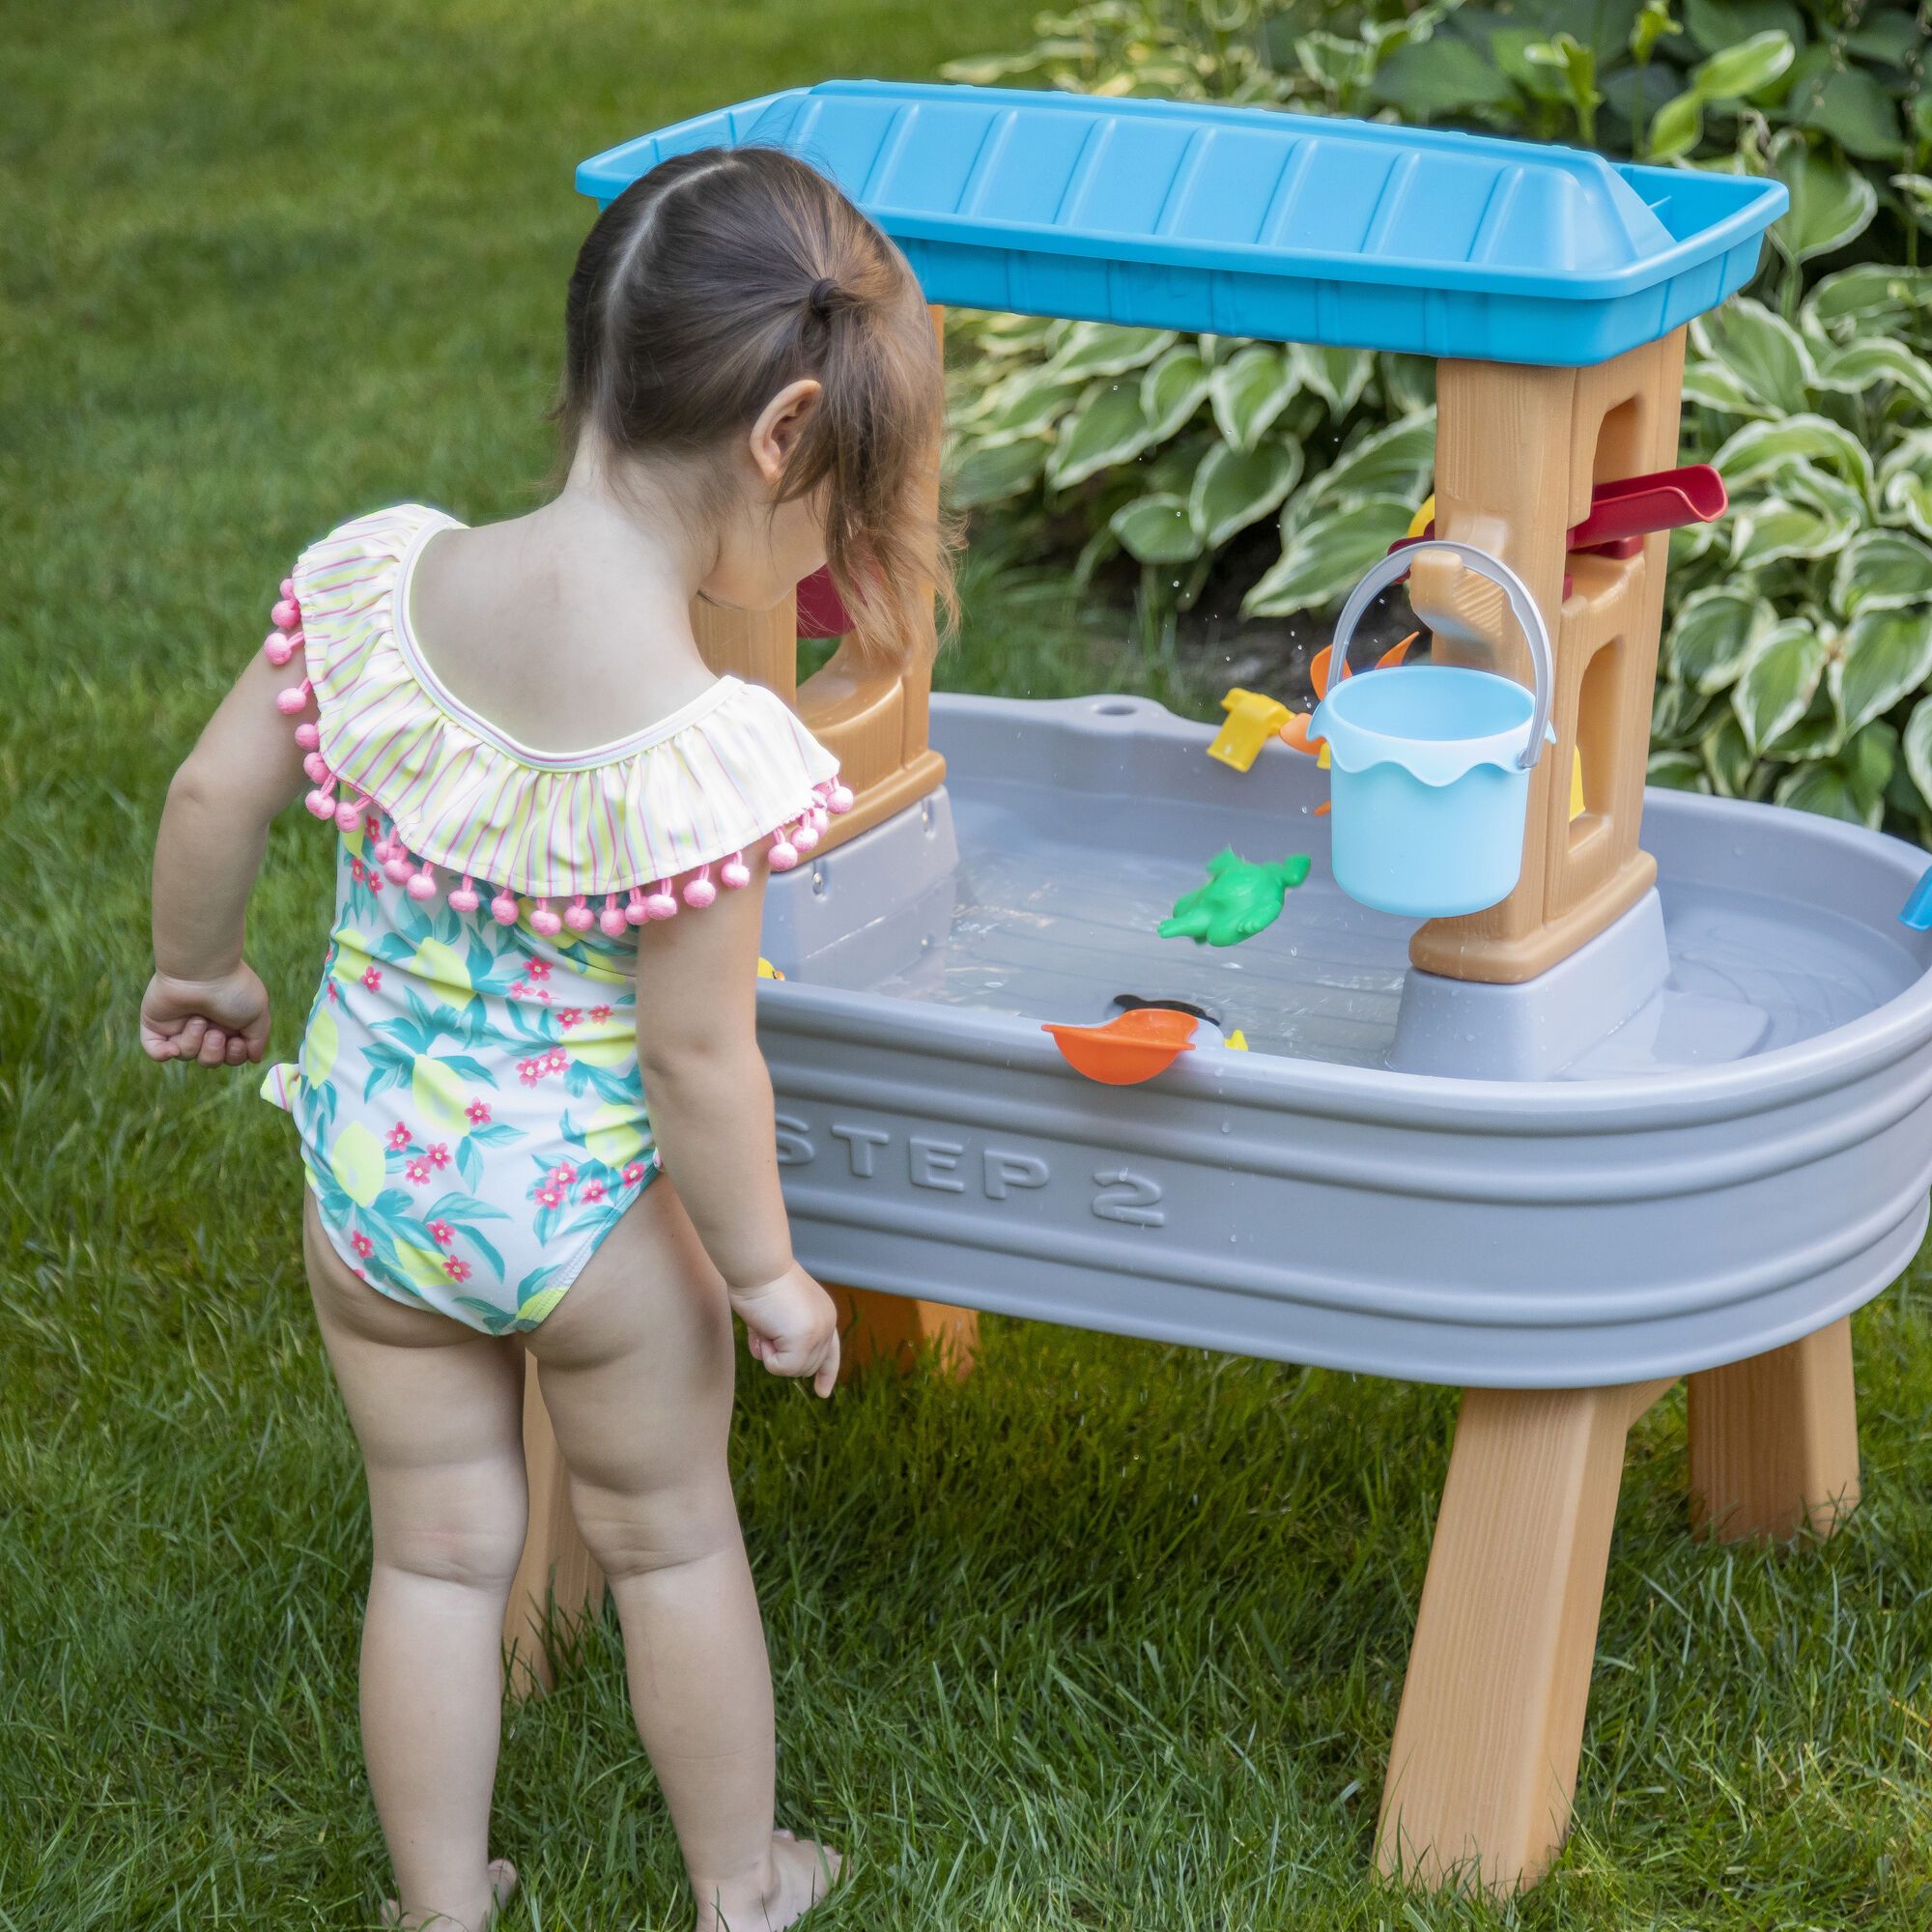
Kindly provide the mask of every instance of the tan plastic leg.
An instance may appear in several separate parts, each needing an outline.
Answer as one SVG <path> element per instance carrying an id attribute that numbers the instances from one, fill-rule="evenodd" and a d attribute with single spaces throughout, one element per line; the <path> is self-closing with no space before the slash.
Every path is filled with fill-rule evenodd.
<path id="1" fill-rule="evenodd" d="M 1467 1391 L 1459 1423 L 1392 1747 L 1376 1849 L 1380 1869 L 1433 1886 L 1469 1881 L 1501 1897 L 1541 1877 L 1564 1840 L 1574 1793 L 1601 1602 L 1628 1429 L 1669 1383 L 1583 1391 Z"/>
<path id="2" fill-rule="evenodd" d="M 1849 1318 L 1783 1348 L 1689 1378 L 1688 1419 L 1692 1523 L 1698 1533 L 1721 1541 L 1791 1538 L 1806 1527 L 1821 1536 L 1831 1534 L 1858 1503 L 1860 1492 L 1857 1417 Z"/>
<path id="3" fill-rule="evenodd" d="M 927 1348 L 935 1349 L 955 1379 L 963 1379 L 975 1366 L 979 1337 L 978 1312 L 946 1304 L 826 1284 L 838 1306 L 843 1342 L 841 1379 L 847 1379 L 867 1365 L 884 1359 L 902 1372 Z"/>
<path id="4" fill-rule="evenodd" d="M 506 1609 L 503 1643 L 510 1654 L 510 1695 L 520 1698 L 553 1688 L 555 1673 L 545 1640 L 554 1602 L 556 1626 L 567 1627 L 600 1613 L 607 1579 L 579 1534 L 569 1501 L 566 1469 L 543 1401 L 535 1359 L 526 1356 L 524 1444 L 529 1494 L 529 1518 L 525 1548 Z"/>

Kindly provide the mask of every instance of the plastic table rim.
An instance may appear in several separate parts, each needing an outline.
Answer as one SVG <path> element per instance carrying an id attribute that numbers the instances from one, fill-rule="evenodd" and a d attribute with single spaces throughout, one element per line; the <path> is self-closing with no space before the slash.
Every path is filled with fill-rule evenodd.
<path id="1" fill-rule="evenodd" d="M 1346 657 L 1356 626 L 1376 595 L 1408 571 L 1417 552 L 1430 549 L 1451 552 L 1501 588 L 1522 632 L 1532 659 L 1534 702 L 1527 746 L 1518 759 L 1518 769 L 1528 771 L 1539 762 L 1555 697 L 1553 656 L 1547 624 L 1528 587 L 1509 565 L 1477 546 L 1462 541 L 1436 537 L 1392 551 L 1374 564 L 1351 591 L 1339 616 L 1331 643 L 1328 668 L 1330 688 L 1338 687 L 1345 673 Z"/>

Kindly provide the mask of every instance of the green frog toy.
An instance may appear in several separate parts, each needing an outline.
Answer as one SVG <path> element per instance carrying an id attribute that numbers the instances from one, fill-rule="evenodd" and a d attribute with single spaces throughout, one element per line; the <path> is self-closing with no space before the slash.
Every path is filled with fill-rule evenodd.
<path id="1" fill-rule="evenodd" d="M 1229 847 L 1208 862 L 1208 883 L 1179 897 L 1170 918 L 1162 921 L 1157 929 L 1161 937 L 1184 937 L 1219 947 L 1234 946 L 1261 932 L 1278 918 L 1289 891 L 1304 883 L 1312 865 L 1308 855 L 1296 855 L 1279 863 L 1249 863 Z"/>

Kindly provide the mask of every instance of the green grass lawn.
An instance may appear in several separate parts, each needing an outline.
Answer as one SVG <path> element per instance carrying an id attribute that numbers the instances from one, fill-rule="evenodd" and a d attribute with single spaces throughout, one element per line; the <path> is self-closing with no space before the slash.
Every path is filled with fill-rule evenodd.
<path id="1" fill-rule="evenodd" d="M 419 496 L 479 520 L 516 508 L 543 475 L 563 277 L 587 212 L 568 190 L 580 156 L 701 106 L 833 72 L 926 74 L 950 55 L 1021 40 L 1032 0 L 593 0 L 137 5 L 73 0 L 0 19 L 0 1928 L 12 1932 L 365 1925 L 386 1878 L 355 1741 L 353 1673 L 367 1541 L 357 1464 L 312 1328 L 298 1261 L 294 1142 L 247 1079 L 151 1069 L 134 1048 L 149 839 L 168 773 L 259 639 L 267 594 L 301 543 L 356 509 Z M 1702 1550 L 1684 1535 L 1682 1398 L 1638 1428 L 1619 1522 L 1574 1837 L 1549 1882 L 1514 1910 L 1402 1895 L 1366 1878 L 1375 1808 L 1455 1405 L 1447 1394 L 995 1321 L 976 1378 L 867 1382 L 821 1408 L 794 1388 L 748 1378 L 737 1442 L 743 1504 L 780 1677 L 782 1815 L 844 1844 L 854 1872 L 825 1927 L 1146 1929 L 1931 1925 L 1932 1341 L 1923 1293 L 1903 1287 L 1858 1320 L 1868 1502 L 1834 1543 L 1783 1555 Z M 497 1840 L 526 1876 L 508 1932 L 611 1932 L 682 1923 L 674 1848 L 626 1715 L 615 1632 L 605 1623 L 559 1691 L 509 1718 Z M 1044 695 L 1111 680 L 1166 688 L 1158 662 L 1107 652 L 1053 581 L 980 564 L 950 682 Z M 326 845 L 299 815 L 275 835 L 251 932 L 288 1050 L 325 931 Z"/>

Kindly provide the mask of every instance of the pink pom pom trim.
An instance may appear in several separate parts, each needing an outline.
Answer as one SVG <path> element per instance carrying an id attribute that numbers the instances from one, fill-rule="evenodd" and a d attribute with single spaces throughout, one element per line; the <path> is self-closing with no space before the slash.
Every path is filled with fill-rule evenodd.
<path id="1" fill-rule="evenodd" d="M 264 654 L 271 664 L 278 668 L 286 666 L 295 654 L 296 645 L 293 639 L 278 631 L 270 631 L 265 639 L 263 646 Z"/>
<path id="2" fill-rule="evenodd" d="M 498 893 L 491 901 L 491 913 L 498 924 L 509 925 L 516 923 L 519 916 L 518 901 L 514 895 L 505 890 Z"/>
<path id="3" fill-rule="evenodd" d="M 598 916 L 598 923 L 605 936 L 614 938 L 621 936 L 626 929 L 626 916 L 624 910 L 619 907 L 615 893 L 606 895 L 604 906 Z"/>
<path id="4" fill-rule="evenodd" d="M 711 905 L 716 899 L 717 890 L 710 877 L 710 869 L 708 865 L 685 884 L 682 895 L 685 904 L 695 909 L 702 909 Z"/>
<path id="5" fill-rule="evenodd" d="M 458 913 L 467 915 L 476 912 L 480 902 L 471 876 L 467 873 L 463 875 L 461 886 L 450 891 L 447 896 L 448 905 Z"/>
<path id="6" fill-rule="evenodd" d="M 585 895 L 576 895 L 563 916 L 564 923 L 572 930 L 579 933 L 587 932 L 596 921 L 585 901 Z"/>
<path id="7" fill-rule="evenodd" d="M 623 915 L 626 923 L 632 926 L 641 925 L 650 916 L 641 887 L 634 886 L 629 889 Z"/>
<path id="8" fill-rule="evenodd" d="M 720 878 L 724 888 L 734 890 L 741 889 L 750 884 L 751 874 L 740 852 L 723 864 L 720 870 Z"/>
<path id="9" fill-rule="evenodd" d="M 432 867 L 428 861 L 423 861 L 418 870 L 409 877 L 407 884 L 407 893 L 411 899 L 420 902 L 434 898 L 437 890 Z"/>
<path id="10" fill-rule="evenodd" d="M 286 595 L 272 607 L 270 614 L 271 622 L 280 630 L 286 632 L 294 630 L 300 620 L 299 610 L 293 598 Z"/>
<path id="11" fill-rule="evenodd" d="M 305 708 L 310 701 L 313 687 L 310 680 L 304 677 L 298 685 L 286 688 L 277 695 L 276 703 L 278 711 L 286 716 L 296 715 Z"/>
<path id="12" fill-rule="evenodd" d="M 779 871 L 789 870 L 797 865 L 799 855 L 794 846 L 786 840 L 781 833 L 775 835 L 768 853 L 768 863 L 772 869 Z"/>
<path id="13" fill-rule="evenodd" d="M 553 936 L 560 930 L 563 923 L 560 917 L 550 907 L 548 898 L 540 897 L 535 908 L 531 913 L 529 923 L 533 930 L 544 936 Z"/>
<path id="14" fill-rule="evenodd" d="M 646 917 L 653 920 L 662 920 L 674 917 L 678 910 L 677 900 L 670 891 L 668 882 L 660 880 L 652 892 L 645 895 L 643 905 Z"/>

